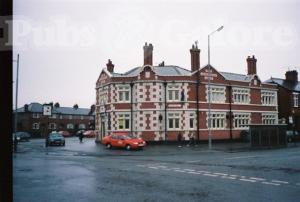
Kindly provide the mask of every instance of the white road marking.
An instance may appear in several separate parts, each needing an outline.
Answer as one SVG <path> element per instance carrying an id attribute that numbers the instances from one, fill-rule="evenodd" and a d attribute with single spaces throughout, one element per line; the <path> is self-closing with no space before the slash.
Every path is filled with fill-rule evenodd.
<path id="1" fill-rule="evenodd" d="M 228 160 L 232 159 L 236 159 L 249 158 L 254 158 L 258 156 L 240 156 L 236 157 L 225 158 L 223 159 L 228 159 Z"/>
<path id="2" fill-rule="evenodd" d="M 150 167 L 148 168 L 155 169 L 159 169 L 156 167 Z"/>
<path id="3" fill-rule="evenodd" d="M 289 184 L 289 182 L 277 180 L 272 180 L 272 182 L 276 183 Z"/>
<path id="4" fill-rule="evenodd" d="M 262 178 L 252 177 L 249 178 L 254 180 L 261 181 L 265 181 L 267 179 Z"/>
<path id="5" fill-rule="evenodd" d="M 239 177 L 236 175 L 230 175 L 230 177 Z"/>
<path id="6" fill-rule="evenodd" d="M 207 174 L 202 174 L 205 176 L 217 177 L 219 175 Z"/>
<path id="7" fill-rule="evenodd" d="M 223 176 L 220 178 L 229 179 L 236 180 L 236 178 L 235 177 Z"/>
<path id="8" fill-rule="evenodd" d="M 196 174 L 201 175 L 201 173 L 195 172 L 187 172 L 191 174 Z"/>
<path id="9" fill-rule="evenodd" d="M 196 170 L 190 169 L 184 169 L 182 170 L 189 171 L 194 171 Z"/>
<path id="10" fill-rule="evenodd" d="M 181 170 L 173 170 L 176 172 L 185 172 L 187 171 Z"/>
<path id="11" fill-rule="evenodd" d="M 212 173 L 218 175 L 227 176 L 229 174 L 221 173 Z"/>
<path id="12" fill-rule="evenodd" d="M 272 185 L 279 186 L 281 184 L 276 183 L 266 182 L 262 182 L 262 184 Z"/>
<path id="13" fill-rule="evenodd" d="M 246 179 L 242 178 L 243 179 L 239 179 L 240 181 L 253 182 L 258 182 L 255 180 Z"/>

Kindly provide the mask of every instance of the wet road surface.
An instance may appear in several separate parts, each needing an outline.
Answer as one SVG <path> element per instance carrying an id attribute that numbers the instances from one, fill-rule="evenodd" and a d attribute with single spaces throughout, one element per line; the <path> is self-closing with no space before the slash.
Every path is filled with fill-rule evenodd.
<path id="1" fill-rule="evenodd" d="M 29 142 L 23 142 L 19 144 L 18 152 L 13 154 L 13 180 L 14 201 L 18 202 L 63 201 L 110 201 L 114 202 L 123 201 L 222 201 L 299 201 L 300 197 L 300 147 L 290 147 L 282 149 L 268 150 L 242 150 L 238 149 L 228 150 L 228 144 L 213 144 L 213 150 L 207 150 L 207 145 L 199 145 L 195 147 L 185 147 L 179 148 L 175 145 L 164 145 L 148 146 L 142 151 L 128 151 L 117 149 L 107 150 L 102 145 L 96 144 L 93 139 L 84 139 L 84 143 L 79 143 L 78 138 L 66 138 L 66 147 L 44 147 L 44 139 L 34 139 Z M 235 143 L 233 147 L 238 148 Z"/>

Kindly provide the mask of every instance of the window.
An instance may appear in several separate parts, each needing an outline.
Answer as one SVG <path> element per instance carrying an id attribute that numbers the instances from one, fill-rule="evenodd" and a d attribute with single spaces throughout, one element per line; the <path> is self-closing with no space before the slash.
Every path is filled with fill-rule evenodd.
<path id="1" fill-rule="evenodd" d="M 224 129 L 225 127 L 225 113 L 211 113 L 211 129 Z"/>
<path id="2" fill-rule="evenodd" d="M 190 129 L 194 129 L 195 125 L 195 114 L 193 113 L 191 113 L 189 119 L 189 127 Z"/>
<path id="3" fill-rule="evenodd" d="M 278 119 L 277 114 L 262 114 L 262 123 L 265 124 L 276 124 L 278 123 Z"/>
<path id="4" fill-rule="evenodd" d="M 277 102 L 276 101 L 277 97 L 276 99 L 276 92 L 274 91 L 270 91 L 262 90 L 261 93 L 261 101 L 263 105 L 276 105 Z"/>
<path id="5" fill-rule="evenodd" d="M 71 115 L 69 115 L 69 119 L 73 119 L 73 116 Z"/>
<path id="6" fill-rule="evenodd" d="M 41 115 L 37 113 L 33 113 L 32 116 L 34 118 L 39 118 L 40 116 Z"/>
<path id="7" fill-rule="evenodd" d="M 211 90 L 211 102 L 216 103 L 225 103 L 225 87 L 210 86 Z M 209 94 L 208 96 L 208 102 L 209 100 Z M 208 90 L 207 92 L 209 92 Z"/>
<path id="8" fill-rule="evenodd" d="M 82 121 L 84 118 L 84 116 L 81 115 L 80 118 Z"/>
<path id="9" fill-rule="evenodd" d="M 118 117 L 118 129 L 121 130 L 126 130 L 130 129 L 130 115 L 128 114 L 119 114 Z"/>
<path id="10" fill-rule="evenodd" d="M 39 128 L 39 123 L 33 123 L 32 128 L 33 129 L 38 130 Z"/>
<path id="11" fill-rule="evenodd" d="M 242 103 L 249 104 L 250 102 L 250 90 L 245 88 L 233 88 L 233 99 L 234 103 Z"/>
<path id="12" fill-rule="evenodd" d="M 179 113 L 169 113 L 168 116 L 168 129 L 179 129 L 180 115 Z"/>
<path id="13" fill-rule="evenodd" d="M 48 127 L 50 129 L 56 129 L 56 124 L 54 123 L 50 123 Z"/>
<path id="14" fill-rule="evenodd" d="M 58 116 L 61 118 L 59 119 L 63 119 L 63 115 Z"/>
<path id="15" fill-rule="evenodd" d="M 122 101 L 130 101 L 129 94 L 130 96 L 130 87 L 128 86 L 119 86 L 118 89 L 118 95 L 119 99 L 117 100 Z"/>
<path id="16" fill-rule="evenodd" d="M 79 124 L 79 129 L 85 129 L 86 128 L 85 124 Z"/>
<path id="17" fill-rule="evenodd" d="M 67 125 L 67 129 L 74 129 L 74 124 L 70 123 L 68 124 Z"/>
<path id="18" fill-rule="evenodd" d="M 250 124 L 250 113 L 235 113 L 234 116 L 234 128 L 246 129 L 250 127 L 247 125 Z"/>
<path id="19" fill-rule="evenodd" d="M 179 93 L 179 86 L 177 85 L 172 85 L 168 86 L 167 94 L 168 98 L 168 101 L 178 101 L 180 100 Z"/>
<path id="20" fill-rule="evenodd" d="M 293 93 L 293 107 L 298 107 L 299 100 L 298 95 L 300 94 L 296 93 Z"/>

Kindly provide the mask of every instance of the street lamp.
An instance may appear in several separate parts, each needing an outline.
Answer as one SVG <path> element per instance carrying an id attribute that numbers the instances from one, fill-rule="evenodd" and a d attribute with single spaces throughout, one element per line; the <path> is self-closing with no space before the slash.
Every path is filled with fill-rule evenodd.
<path id="1" fill-rule="evenodd" d="M 209 103 L 208 110 L 208 140 L 209 138 L 208 145 L 210 150 L 212 146 L 211 123 L 211 90 L 210 86 L 211 74 L 210 57 L 210 36 L 214 34 L 215 32 L 220 31 L 225 27 L 223 26 L 222 26 L 217 29 L 209 34 L 208 35 L 208 105 Z"/>
<path id="2" fill-rule="evenodd" d="M 17 127 L 18 123 L 17 125 L 18 117 L 17 119 L 18 113 L 18 85 L 19 69 L 19 53 L 17 56 L 17 60 L 13 60 L 13 62 L 17 62 L 17 67 L 16 84 L 16 89 L 15 94 L 16 92 L 15 99 L 15 109 L 14 130 L 14 149 L 15 153 L 17 151 L 17 147 L 18 141 L 16 133 L 17 133 Z"/>

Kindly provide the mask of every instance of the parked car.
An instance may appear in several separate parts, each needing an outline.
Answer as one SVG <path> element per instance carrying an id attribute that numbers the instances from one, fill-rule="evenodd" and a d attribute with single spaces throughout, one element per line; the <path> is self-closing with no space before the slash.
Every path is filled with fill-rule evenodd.
<path id="1" fill-rule="evenodd" d="M 59 133 L 50 133 L 47 140 L 48 141 L 48 145 L 60 145 L 65 146 L 65 138 Z"/>
<path id="2" fill-rule="evenodd" d="M 286 137 L 288 142 L 290 142 L 300 140 L 300 136 L 298 131 L 295 131 L 295 135 L 293 130 L 287 130 L 286 133 Z"/>
<path id="3" fill-rule="evenodd" d="M 129 134 L 128 135 L 120 134 L 114 134 L 106 136 L 102 139 L 101 143 L 107 147 L 105 148 L 111 149 L 112 147 L 125 148 L 126 150 L 137 149 L 142 149 L 146 146 L 146 142 L 142 139 L 141 138 L 137 138 Z"/>
<path id="4" fill-rule="evenodd" d="M 71 137 L 71 134 L 67 131 L 59 131 L 58 134 L 59 132 L 62 136 L 67 137 Z"/>
<path id="5" fill-rule="evenodd" d="M 31 137 L 31 135 L 27 132 L 16 132 L 16 137 L 18 141 L 29 141 Z"/>
<path id="6" fill-rule="evenodd" d="M 83 132 L 84 137 L 91 138 L 95 138 L 96 136 L 96 131 L 92 130 L 88 130 L 88 131 Z"/>

